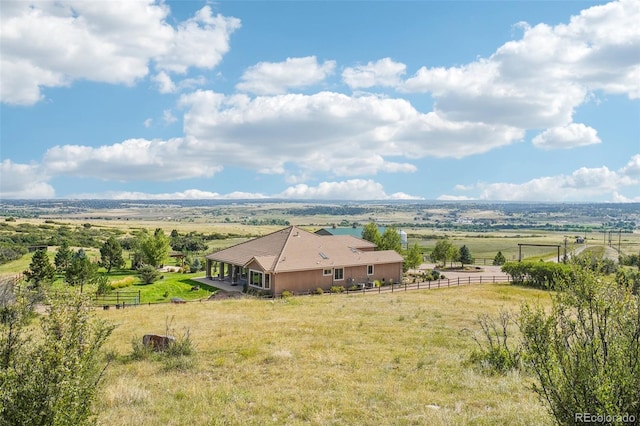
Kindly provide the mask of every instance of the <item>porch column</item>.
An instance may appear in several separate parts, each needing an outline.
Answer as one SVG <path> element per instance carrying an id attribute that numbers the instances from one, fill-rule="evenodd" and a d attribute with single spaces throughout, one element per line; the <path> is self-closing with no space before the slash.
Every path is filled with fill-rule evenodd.
<path id="1" fill-rule="evenodd" d="M 207 279 L 211 279 L 211 263 L 212 263 L 210 259 L 206 259 L 206 269 L 205 267 L 206 277 Z"/>
<path id="2" fill-rule="evenodd" d="M 219 269 L 220 267 L 219 274 L 219 278 L 220 280 L 224 280 L 224 275 L 225 263 L 223 262 L 219 262 Z"/>

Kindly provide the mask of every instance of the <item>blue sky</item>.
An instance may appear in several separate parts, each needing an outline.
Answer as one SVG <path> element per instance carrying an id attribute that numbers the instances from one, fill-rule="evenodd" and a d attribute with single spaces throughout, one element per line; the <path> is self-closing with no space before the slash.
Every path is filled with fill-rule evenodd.
<path id="1" fill-rule="evenodd" d="M 348 1 L 344 2 L 200 1 L 1 1 L 0 6 L 0 125 L 0 198 L 226 199 L 265 198 L 349 200 L 435 199 L 447 200 L 640 202 L 640 25 L 640 1 Z"/>

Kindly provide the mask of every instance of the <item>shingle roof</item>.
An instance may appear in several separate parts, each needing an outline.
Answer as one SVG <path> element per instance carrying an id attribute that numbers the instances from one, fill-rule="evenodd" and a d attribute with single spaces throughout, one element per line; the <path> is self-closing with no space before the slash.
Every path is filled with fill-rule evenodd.
<path id="1" fill-rule="evenodd" d="M 341 267 L 366 264 L 377 264 L 403 262 L 403 257 L 393 250 L 375 251 L 361 251 L 375 247 L 373 243 L 349 235 L 335 236 L 320 236 L 292 226 L 281 230 L 231 247 L 205 256 L 209 259 L 237 265 L 246 265 L 254 259 L 263 267 L 265 271 L 280 272 Z"/>

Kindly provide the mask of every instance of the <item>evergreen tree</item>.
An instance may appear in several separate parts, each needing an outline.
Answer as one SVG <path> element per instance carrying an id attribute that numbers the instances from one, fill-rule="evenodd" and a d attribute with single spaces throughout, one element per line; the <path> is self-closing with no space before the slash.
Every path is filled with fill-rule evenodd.
<path id="1" fill-rule="evenodd" d="M 56 269 L 60 272 L 64 272 L 69 265 L 71 261 L 73 254 L 72 250 L 70 248 L 68 241 L 64 239 L 56 252 L 54 260 L 55 265 Z"/>
<path id="2" fill-rule="evenodd" d="M 55 276 L 55 268 L 51 263 L 47 254 L 47 250 L 41 249 L 35 252 L 33 256 L 28 270 L 23 272 L 28 282 L 32 283 L 32 286 L 36 288 L 40 288 L 42 284 L 51 282 Z"/>
<path id="3" fill-rule="evenodd" d="M 122 268 L 125 264 L 122 248 L 119 242 L 115 237 L 111 236 L 103 245 L 100 249 L 101 256 L 101 260 L 99 264 L 106 269 L 109 274 L 112 268 Z"/>
<path id="4" fill-rule="evenodd" d="M 460 248 L 459 253 L 459 261 L 461 262 L 462 266 L 463 268 L 465 264 L 469 264 L 473 263 L 473 259 L 471 255 L 470 251 L 466 245 L 464 245 Z"/>
<path id="5" fill-rule="evenodd" d="M 73 257 L 71 263 L 65 273 L 65 279 L 68 284 L 72 286 L 80 286 L 80 291 L 82 294 L 84 285 L 95 282 L 98 277 L 98 265 L 92 262 L 86 255 L 81 248 Z"/>
<path id="6" fill-rule="evenodd" d="M 498 266 L 502 265 L 506 262 L 506 258 L 505 257 L 502 253 L 501 251 L 498 251 L 493 261 L 493 265 Z"/>

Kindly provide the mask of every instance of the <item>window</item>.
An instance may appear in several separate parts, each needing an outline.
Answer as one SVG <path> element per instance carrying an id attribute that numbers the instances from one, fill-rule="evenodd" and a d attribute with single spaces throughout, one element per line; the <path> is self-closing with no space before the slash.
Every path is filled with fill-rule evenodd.
<path id="1" fill-rule="evenodd" d="M 332 275 L 332 269 L 323 269 L 323 276 L 328 276 Z"/>
<path id="2" fill-rule="evenodd" d="M 369 275 L 369 276 L 374 274 L 374 265 L 368 265 L 367 268 L 367 275 Z"/>
<path id="3" fill-rule="evenodd" d="M 270 274 L 264 274 L 264 288 L 266 289 L 270 289 Z"/>
<path id="4" fill-rule="evenodd" d="M 249 284 L 253 286 L 262 288 L 263 286 L 263 274 L 262 272 L 250 270 L 249 273 Z"/>
<path id="5" fill-rule="evenodd" d="M 334 280 L 343 280 L 344 278 L 344 269 L 342 268 L 336 268 L 334 271 Z"/>

